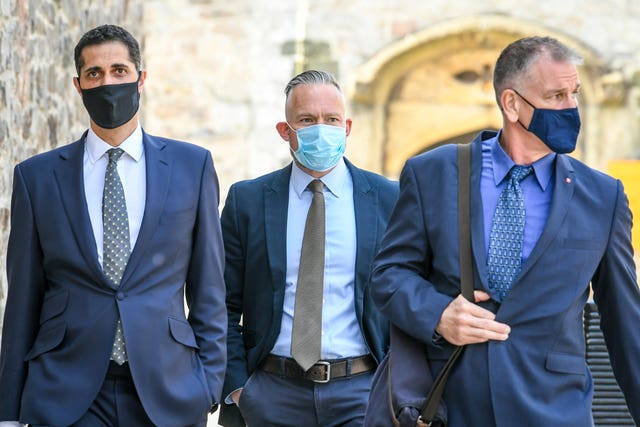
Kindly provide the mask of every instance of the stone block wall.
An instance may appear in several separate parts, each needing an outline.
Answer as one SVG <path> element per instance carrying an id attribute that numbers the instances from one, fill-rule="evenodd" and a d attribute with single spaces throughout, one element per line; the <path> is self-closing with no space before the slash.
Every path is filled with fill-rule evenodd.
<path id="1" fill-rule="evenodd" d="M 112 23 L 125 26 L 142 42 L 142 0 L 0 0 L 0 327 L 6 295 L 6 279 L 5 270 L 6 246 L 9 230 L 10 203 L 13 169 L 17 163 L 35 154 L 70 142 L 78 138 L 88 124 L 88 118 L 72 82 L 72 77 L 76 75 L 73 63 L 73 48 L 83 33 L 96 26 L 107 23 Z"/>

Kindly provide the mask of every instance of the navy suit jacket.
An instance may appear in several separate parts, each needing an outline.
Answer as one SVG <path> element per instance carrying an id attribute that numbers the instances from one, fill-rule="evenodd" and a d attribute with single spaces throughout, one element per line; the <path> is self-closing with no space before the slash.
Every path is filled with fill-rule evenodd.
<path id="1" fill-rule="evenodd" d="M 228 351 L 228 363 L 223 393 L 223 397 L 243 386 L 251 374 L 272 349 L 280 332 L 285 290 L 287 217 L 290 178 L 292 165 L 256 179 L 237 183 L 230 188 L 221 218 L 226 254 L 225 280 L 227 287 L 227 304 L 229 320 Z M 382 317 L 367 293 L 371 265 L 398 193 L 397 183 L 375 174 L 357 168 L 345 160 L 352 178 L 357 240 L 357 254 L 355 270 L 355 289 L 356 315 L 365 340 L 374 357 L 379 361 L 388 349 L 388 322 Z M 235 405 L 222 405 L 220 421 L 223 425 L 245 425 Z"/>
<path id="2" fill-rule="evenodd" d="M 541 236 L 502 304 L 491 303 L 484 306 L 496 313 L 496 320 L 512 327 L 509 339 L 468 346 L 449 377 L 444 395 L 450 427 L 541 426 L 585 427 L 593 424 L 591 410 L 593 383 L 585 358 L 583 310 L 590 293 L 589 282 L 602 318 L 602 327 L 616 376 L 636 422 L 640 424 L 640 300 L 630 239 L 631 215 L 621 183 L 566 155 L 558 155 L 555 162 L 555 184 L 549 216 Z M 394 324 L 425 343 L 434 378 L 453 349 L 448 343 L 440 345 L 433 341 L 434 332 L 444 309 L 460 291 L 457 204 L 457 165 L 455 145 L 446 145 L 408 160 L 400 178 L 400 196 L 373 267 L 371 288 L 375 302 Z M 483 132 L 472 143 L 471 198 L 471 237 L 475 271 L 474 284 L 476 289 L 488 291 L 480 185 L 481 165 L 481 140 L 494 136 L 495 132 Z"/>
<path id="3" fill-rule="evenodd" d="M 71 144 L 31 158 L 17 165 L 14 174 L 11 223 L 7 260 L 8 288 L 0 364 L 0 420 L 17 420 L 34 424 L 69 425 L 85 413 L 103 383 L 107 369 L 119 314 L 122 321 L 129 363 L 136 390 L 149 417 L 158 426 L 185 426 L 202 420 L 213 403 L 220 400 L 226 362 L 226 320 L 223 247 L 217 208 L 219 199 L 218 184 L 210 153 L 193 145 L 143 134 L 146 169 L 146 205 L 139 235 L 118 289 L 111 287 L 101 268 L 86 203 L 83 180 L 83 157 L 86 133 L 81 139 Z M 185 316 L 185 294 L 190 313 Z"/>

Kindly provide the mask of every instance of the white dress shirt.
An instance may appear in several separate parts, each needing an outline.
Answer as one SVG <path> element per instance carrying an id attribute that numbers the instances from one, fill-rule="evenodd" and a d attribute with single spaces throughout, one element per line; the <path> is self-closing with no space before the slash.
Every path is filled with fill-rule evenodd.
<path id="1" fill-rule="evenodd" d="M 124 141 L 118 146 L 125 152 L 117 163 L 117 169 L 124 189 L 129 225 L 131 247 L 133 251 L 139 233 L 144 213 L 146 194 L 146 165 L 142 140 L 142 131 L 139 124 L 135 131 Z M 102 200 L 105 174 L 108 163 L 108 150 L 115 147 L 100 139 L 90 128 L 86 138 L 83 160 L 83 167 L 84 187 L 88 210 L 95 239 L 99 261 L 102 266 L 103 254 L 103 239 Z"/>

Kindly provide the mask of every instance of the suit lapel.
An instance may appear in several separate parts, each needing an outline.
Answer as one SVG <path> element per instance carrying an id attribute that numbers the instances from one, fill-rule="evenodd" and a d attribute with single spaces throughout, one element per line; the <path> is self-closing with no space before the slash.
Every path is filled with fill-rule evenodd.
<path id="1" fill-rule="evenodd" d="M 376 217 L 377 207 L 377 191 L 368 182 L 362 172 L 345 159 L 353 181 L 353 193 L 357 242 L 354 284 L 355 297 L 356 301 L 362 301 L 364 293 L 364 288 L 365 284 L 360 278 L 369 276 L 370 262 L 374 256 L 374 251 L 376 247 L 377 225 Z M 356 304 L 356 307 L 362 307 L 362 304 Z"/>
<path id="2" fill-rule="evenodd" d="M 122 279 L 121 286 L 126 286 L 126 282 L 131 276 L 136 267 L 141 261 L 146 250 L 158 225 L 160 216 L 163 210 L 169 186 L 169 181 L 171 169 L 171 162 L 165 149 L 166 145 L 165 143 L 148 135 L 143 130 L 143 141 L 146 170 L 146 196 L 144 214 L 139 234 L 137 240 L 130 257 Z"/>
<path id="3" fill-rule="evenodd" d="M 286 168 L 282 169 L 275 177 L 271 183 L 264 186 L 264 204 L 265 226 L 265 236 L 270 268 L 272 275 L 272 282 L 276 291 L 284 292 L 284 286 L 286 279 L 286 264 L 287 256 L 286 252 L 287 220 L 289 192 L 289 182 L 292 166 L 290 163 Z"/>
<path id="4" fill-rule="evenodd" d="M 555 180 L 550 212 L 542 233 L 521 271 L 514 281 L 514 285 L 517 285 L 518 280 L 526 274 L 546 250 L 549 245 L 557 236 L 568 210 L 575 187 L 575 174 L 567 156 L 563 155 L 557 155 L 555 169 Z"/>
<path id="5" fill-rule="evenodd" d="M 76 242 L 87 263 L 97 277 L 102 278 L 106 286 L 110 286 L 103 274 L 99 263 L 95 239 L 90 219 L 84 190 L 83 167 L 83 160 L 86 132 L 81 139 L 61 150 L 59 165 L 55 168 L 54 173 L 65 212 L 68 218 Z"/>

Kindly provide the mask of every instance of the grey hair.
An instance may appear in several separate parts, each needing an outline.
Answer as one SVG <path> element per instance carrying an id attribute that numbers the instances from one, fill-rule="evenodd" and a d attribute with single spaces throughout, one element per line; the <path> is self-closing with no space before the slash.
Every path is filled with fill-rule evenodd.
<path id="1" fill-rule="evenodd" d="M 308 70 L 299 74 L 291 79 L 286 86 L 284 91 L 287 101 L 292 90 L 299 85 L 308 85 L 312 84 L 319 85 L 332 85 L 337 88 L 340 93 L 342 93 L 341 88 L 334 76 L 328 72 L 315 70 Z"/>
<path id="2" fill-rule="evenodd" d="M 582 64 L 583 59 L 577 52 L 562 43 L 556 39 L 549 37 L 532 36 L 520 39 L 507 46 L 500 54 L 495 65 L 494 71 L 493 82 L 496 100 L 501 109 L 500 96 L 505 89 L 514 88 L 516 79 L 523 77 L 528 71 L 533 62 L 543 55 L 547 55 L 556 62 L 570 62 L 576 65 Z"/>

